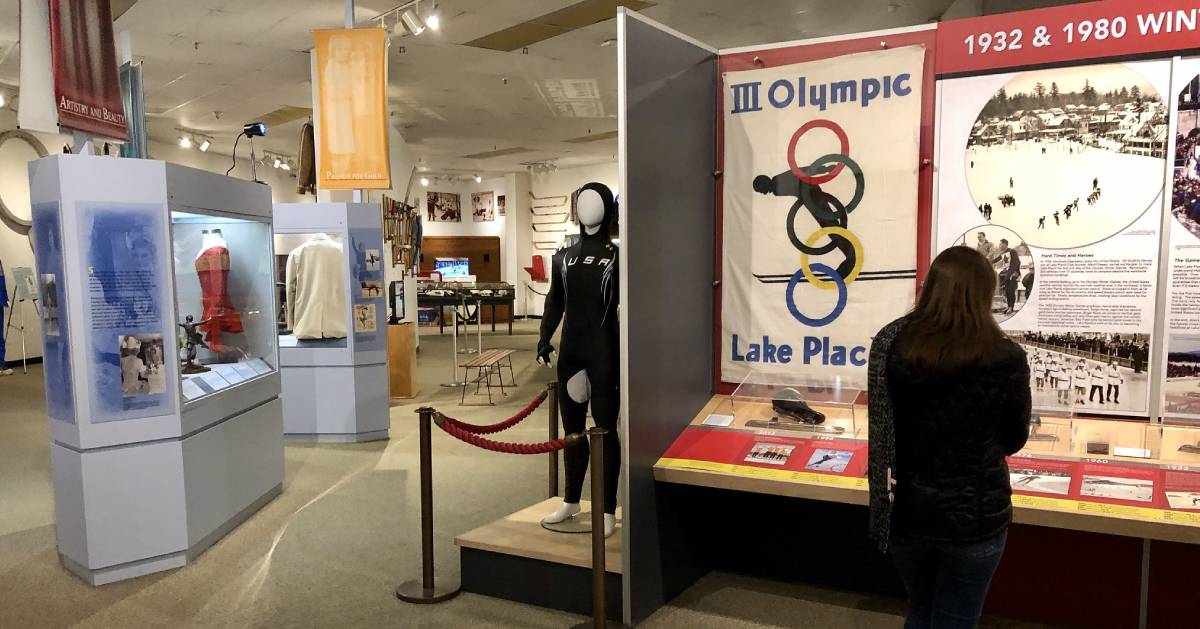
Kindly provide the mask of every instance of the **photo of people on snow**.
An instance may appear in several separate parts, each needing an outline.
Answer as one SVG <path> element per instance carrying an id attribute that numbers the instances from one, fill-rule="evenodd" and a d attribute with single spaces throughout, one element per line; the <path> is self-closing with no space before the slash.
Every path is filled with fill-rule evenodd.
<path id="1" fill-rule="evenodd" d="M 1035 273 L 1033 256 L 1021 237 L 1010 229 L 994 225 L 983 225 L 970 230 L 958 239 L 955 244 L 972 248 L 983 254 L 991 263 L 997 277 L 997 287 L 992 306 L 992 313 L 998 322 L 1005 321 L 1021 310 L 1031 297 L 1034 286 Z"/>
<path id="2" fill-rule="evenodd" d="M 1150 335 L 1091 332 L 1044 332 L 1022 331 L 1009 333 L 1010 337 L 1025 349 L 1030 368 L 1034 409 L 1071 408 L 1092 411 L 1144 412 L 1148 384 L 1147 371 L 1150 352 Z"/>
<path id="3" fill-rule="evenodd" d="M 1172 334 L 1168 337 L 1167 352 L 1166 383 L 1164 388 L 1165 410 L 1168 414 L 1191 417 L 1195 416 L 1200 417 L 1200 334 Z"/>
<path id="4" fill-rule="evenodd" d="M 1174 177 L 1172 211 L 1177 220 L 1195 236 L 1200 239 L 1200 76 L 1196 76 L 1179 95 L 1178 120 L 1174 168 Z"/>
<path id="5" fill-rule="evenodd" d="M 1018 231 L 1036 248 L 1076 248 L 1104 240 L 1130 227 L 1160 196 L 1168 136 L 1168 109 L 1157 90 L 1130 65 L 1110 64 L 1026 72 L 1016 75 L 984 105 L 970 133 L 965 154 L 968 185 L 982 220 Z"/>

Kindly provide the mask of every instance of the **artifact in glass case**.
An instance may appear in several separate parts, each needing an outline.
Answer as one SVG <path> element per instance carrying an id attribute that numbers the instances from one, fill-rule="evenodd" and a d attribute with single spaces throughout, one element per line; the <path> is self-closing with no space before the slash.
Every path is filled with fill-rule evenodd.
<path id="1" fill-rule="evenodd" d="M 186 315 L 184 323 L 177 324 L 184 330 L 184 343 L 186 350 L 186 360 L 182 368 L 182 373 L 186 375 L 204 373 L 211 370 L 207 367 L 196 364 L 197 347 L 209 348 L 202 335 L 198 330 L 199 326 L 205 325 L 209 321 L 194 322 L 193 315 Z"/>
<path id="2" fill-rule="evenodd" d="M 1059 441 L 1059 436 L 1053 432 L 1042 432 L 1042 420 L 1040 415 L 1034 415 L 1031 420 L 1030 433 L 1028 437 L 1028 441 L 1037 442 L 1055 442 Z"/>
<path id="3" fill-rule="evenodd" d="M 331 339 L 341 339 L 346 337 L 348 332 L 346 320 L 347 301 L 345 261 L 342 242 L 325 233 L 315 233 L 306 241 L 288 254 L 285 274 L 287 314 L 287 324 L 296 338 L 302 340 Z"/>
<path id="4" fill-rule="evenodd" d="M 217 352 L 223 352 L 227 349 L 222 339 L 222 333 L 243 334 L 244 329 L 238 309 L 234 305 L 228 291 L 231 262 L 229 247 L 222 234 L 222 229 L 202 230 L 202 240 L 200 252 L 195 259 L 195 270 L 200 284 L 203 309 L 203 322 L 196 324 L 206 333 L 208 345 L 203 346 Z"/>

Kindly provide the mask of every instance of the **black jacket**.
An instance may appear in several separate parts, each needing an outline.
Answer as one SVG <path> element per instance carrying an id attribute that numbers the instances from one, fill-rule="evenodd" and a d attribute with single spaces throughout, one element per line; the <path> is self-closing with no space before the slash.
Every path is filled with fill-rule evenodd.
<path id="1" fill-rule="evenodd" d="M 896 486 L 891 518 L 891 537 L 951 543 L 969 543 L 988 539 L 1004 531 L 1012 519 L 1011 488 L 1005 456 L 1018 452 L 1027 442 L 1031 412 L 1030 371 L 1022 347 L 1004 339 L 983 363 L 955 369 L 918 369 L 903 357 L 908 335 L 900 333 L 886 361 L 888 386 L 893 407 L 896 452 L 895 467 Z"/>

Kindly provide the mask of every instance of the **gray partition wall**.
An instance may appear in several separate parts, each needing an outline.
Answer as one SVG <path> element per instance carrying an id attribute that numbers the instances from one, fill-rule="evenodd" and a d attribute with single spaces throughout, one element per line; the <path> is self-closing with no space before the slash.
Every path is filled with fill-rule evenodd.
<path id="1" fill-rule="evenodd" d="M 618 18 L 621 242 L 620 272 L 624 507 L 624 619 L 630 625 L 646 618 L 696 577 L 695 558 L 683 545 L 672 545 L 672 514 L 663 512 L 653 475 L 653 465 L 712 395 L 712 367 L 716 133 L 718 86 L 716 50 L 621 8 Z"/>

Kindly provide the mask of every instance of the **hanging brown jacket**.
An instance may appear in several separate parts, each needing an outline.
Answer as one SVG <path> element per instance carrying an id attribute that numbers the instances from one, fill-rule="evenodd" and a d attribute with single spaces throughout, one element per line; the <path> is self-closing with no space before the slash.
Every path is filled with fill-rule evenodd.
<path id="1" fill-rule="evenodd" d="M 312 122 L 306 122 L 302 127 L 300 132 L 299 161 L 297 172 L 297 191 L 301 194 L 316 194 L 315 148 L 314 135 L 314 128 Z"/>

